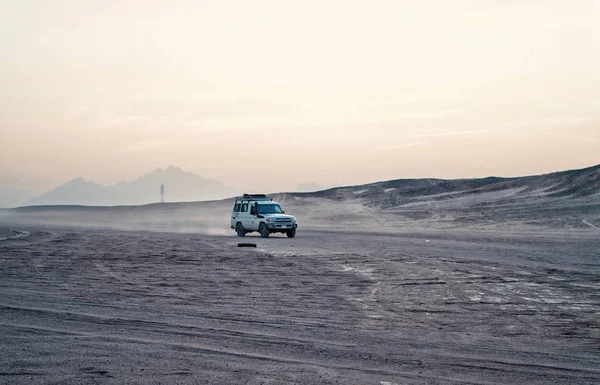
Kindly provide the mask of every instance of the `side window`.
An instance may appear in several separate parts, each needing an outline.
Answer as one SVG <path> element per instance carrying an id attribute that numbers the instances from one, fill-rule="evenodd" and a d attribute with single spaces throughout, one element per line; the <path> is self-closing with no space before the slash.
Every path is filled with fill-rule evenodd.
<path id="1" fill-rule="evenodd" d="M 256 215 L 256 210 L 255 212 L 256 205 L 252 205 L 251 207 L 250 214 L 252 215 Z"/>
<path id="2" fill-rule="evenodd" d="M 248 205 L 249 204 L 246 203 L 242 204 L 241 209 L 242 212 L 247 212 L 248 210 Z"/>
<path id="3" fill-rule="evenodd" d="M 239 212 L 240 210 L 240 204 L 238 203 L 236 204 L 235 205 L 233 211 L 235 212 Z"/>

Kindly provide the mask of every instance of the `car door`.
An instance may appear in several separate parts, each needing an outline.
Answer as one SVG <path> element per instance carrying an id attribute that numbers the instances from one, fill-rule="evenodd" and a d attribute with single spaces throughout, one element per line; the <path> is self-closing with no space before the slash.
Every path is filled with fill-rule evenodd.
<path id="1" fill-rule="evenodd" d="M 258 219 L 256 209 L 257 211 L 257 206 L 256 202 L 251 202 L 249 212 L 250 210 L 251 224 L 251 230 L 258 230 L 259 226 L 259 222 L 260 223 Z"/>
<path id="2" fill-rule="evenodd" d="M 244 228 L 248 230 L 252 230 L 252 220 L 250 216 L 249 209 L 249 202 L 245 201 L 247 202 L 242 202 L 241 206 L 241 210 L 238 217 Z"/>

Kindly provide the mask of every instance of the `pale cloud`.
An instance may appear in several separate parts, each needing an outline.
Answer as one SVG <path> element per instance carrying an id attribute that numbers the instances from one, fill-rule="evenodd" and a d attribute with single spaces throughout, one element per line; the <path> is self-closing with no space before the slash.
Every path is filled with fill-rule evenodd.
<path id="1" fill-rule="evenodd" d="M 457 131 L 436 133 L 432 133 L 415 135 L 411 136 L 411 138 L 416 139 L 423 139 L 441 137 L 451 137 L 468 136 L 482 134 L 488 132 L 485 130 L 470 130 L 468 131 Z M 405 148 L 417 146 L 423 144 L 420 140 L 407 143 L 402 143 L 380 147 L 375 150 L 377 151 L 386 151 Z"/>
<path id="2" fill-rule="evenodd" d="M 548 128 L 552 129 L 561 128 L 570 128 L 574 125 L 582 124 L 585 123 L 596 122 L 600 123 L 600 118 L 582 117 L 576 117 L 571 117 L 545 118 L 540 119 L 536 119 L 512 122 L 505 123 L 505 127 L 512 128 Z"/>
<path id="3" fill-rule="evenodd" d="M 468 131 L 447 132 L 437 133 L 421 134 L 412 136 L 412 138 L 424 138 L 443 137 L 462 136 L 466 136 L 482 134 L 488 132 L 485 130 L 470 130 Z"/>
<path id="4" fill-rule="evenodd" d="M 161 148 L 166 148 L 164 147 L 168 144 L 163 140 L 155 138 L 150 138 L 152 139 L 147 139 L 140 141 L 127 145 L 121 147 L 121 152 L 128 153 L 136 153 L 150 151 L 154 151 Z"/>
<path id="5" fill-rule="evenodd" d="M 69 121 L 78 120 L 86 116 L 90 111 L 89 107 L 85 106 L 79 106 L 72 109 L 65 111 L 63 118 L 64 120 Z"/>
<path id="6" fill-rule="evenodd" d="M 153 119 L 149 116 L 138 115 L 136 116 L 121 116 L 117 117 L 113 116 L 109 117 L 101 123 L 101 125 L 108 126 L 127 126 L 131 125 L 147 123 L 151 121 L 163 121 L 170 122 L 172 117 L 166 116 L 159 116 Z"/>
<path id="7" fill-rule="evenodd" d="M 421 142 L 414 142 L 410 143 L 405 143 L 381 147 L 376 149 L 376 151 L 386 151 L 404 148 L 417 146 L 421 144 Z"/>

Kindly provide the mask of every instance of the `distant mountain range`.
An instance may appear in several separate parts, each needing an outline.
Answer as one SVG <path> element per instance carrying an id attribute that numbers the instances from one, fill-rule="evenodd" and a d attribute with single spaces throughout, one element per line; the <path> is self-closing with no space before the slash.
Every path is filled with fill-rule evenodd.
<path id="1" fill-rule="evenodd" d="M 440 202 L 477 196 L 484 193 L 511 191 L 510 199 L 528 199 L 534 201 L 544 198 L 590 198 L 594 201 L 600 200 L 600 165 L 586 168 L 540 175 L 520 177 L 494 177 L 450 180 L 429 178 L 419 179 L 399 179 L 354 186 L 337 187 L 323 190 L 316 190 L 323 187 L 313 182 L 299 185 L 299 191 L 276 195 L 281 199 L 288 197 L 295 197 L 299 199 L 311 197 L 337 201 L 360 200 L 365 206 L 388 208 L 420 202 Z M 186 172 L 177 167 L 170 166 L 164 170 L 158 169 L 131 182 L 121 182 L 115 185 L 107 186 L 77 178 L 53 190 L 34 199 L 27 201 L 25 205 L 79 205 L 94 206 L 139 205 L 160 202 L 160 186 L 163 182 L 166 187 L 165 202 L 192 202 L 228 198 L 241 193 L 217 181 L 200 177 L 190 172 Z"/>
<path id="2" fill-rule="evenodd" d="M 466 229 L 500 228 L 511 231 L 538 227 L 600 230 L 600 165 L 592 167 L 533 176 L 503 178 L 499 177 L 448 180 L 440 179 L 400 179 L 353 186 L 340 187 L 313 192 L 276 193 L 272 196 L 290 213 L 297 216 L 304 227 L 335 229 L 342 228 L 382 229 L 410 231 L 414 228 L 441 229 L 455 228 Z M 33 224 L 71 224 L 75 222 L 86 225 L 128 229 L 154 229 L 162 231 L 214 231 L 218 234 L 232 234 L 228 228 L 232 202 L 230 198 L 205 202 L 189 202 L 190 197 L 182 197 L 186 202 L 119 207 L 97 207 L 97 193 L 113 193 L 117 186 L 107 187 L 77 179 L 51 193 L 66 197 L 74 188 L 78 194 L 68 199 L 82 199 L 87 194 L 86 206 L 32 206 L 9 210 L 0 210 L 0 222 L 29 221 Z M 165 173 L 181 174 L 181 169 L 158 171 L 139 179 L 148 181 L 150 195 L 147 199 L 153 202 L 158 201 L 159 176 Z M 139 180 L 130 183 L 142 186 Z"/>
<path id="3" fill-rule="evenodd" d="M 216 180 L 203 178 L 193 173 L 184 171 L 178 167 L 170 166 L 163 170 L 159 168 L 133 181 L 129 182 L 122 181 L 115 185 L 108 186 L 88 181 L 80 177 L 72 180 L 36 198 L 27 201 L 26 205 L 100 205 L 104 206 L 119 205 L 136 205 L 160 202 L 160 185 L 165 184 L 165 201 L 196 201 L 226 198 L 235 195 L 237 191 Z"/>

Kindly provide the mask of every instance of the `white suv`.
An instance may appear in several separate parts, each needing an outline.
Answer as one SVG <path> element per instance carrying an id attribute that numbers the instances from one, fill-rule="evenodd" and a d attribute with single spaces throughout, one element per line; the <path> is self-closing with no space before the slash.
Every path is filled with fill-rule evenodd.
<path id="1" fill-rule="evenodd" d="M 244 237 L 247 232 L 258 231 L 263 238 L 268 238 L 270 233 L 286 233 L 287 237 L 291 238 L 295 237 L 297 225 L 295 217 L 290 215 L 285 215 L 280 205 L 271 198 L 263 194 L 244 194 L 243 196 L 235 198 L 234 206 L 232 211 L 231 224 L 231 229 L 234 229 L 239 237 Z"/>

